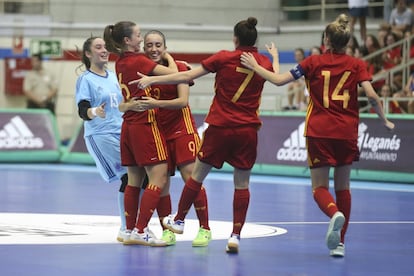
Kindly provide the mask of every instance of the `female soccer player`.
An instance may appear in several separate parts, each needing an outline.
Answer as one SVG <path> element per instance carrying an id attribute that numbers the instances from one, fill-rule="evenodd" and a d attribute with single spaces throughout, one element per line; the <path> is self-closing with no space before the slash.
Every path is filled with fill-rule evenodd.
<path id="1" fill-rule="evenodd" d="M 82 50 L 82 62 L 86 69 L 77 79 L 76 88 L 76 102 L 78 106 L 78 114 L 84 121 L 84 139 L 88 151 L 94 160 L 98 170 L 103 179 L 108 182 L 112 182 L 116 180 L 121 180 L 118 199 L 119 205 L 119 212 L 121 219 L 121 227 L 117 237 L 118 241 L 122 242 L 128 234 L 126 231 L 126 225 L 124 211 L 124 191 L 128 181 L 127 173 L 127 169 L 121 165 L 120 144 L 120 136 L 122 120 L 122 114 L 117 107 L 122 101 L 122 97 L 121 90 L 116 77 L 114 73 L 106 69 L 109 54 L 106 49 L 104 39 L 97 37 L 90 37 L 84 42 Z"/>
<path id="2" fill-rule="evenodd" d="M 185 217 L 202 187 L 202 183 L 212 168 L 221 168 L 225 161 L 234 167 L 234 183 L 235 189 L 233 199 L 233 229 L 226 247 L 227 253 L 237 253 L 239 248 L 240 233 L 245 222 L 250 199 L 249 184 L 251 169 L 256 161 L 257 151 L 257 132 L 261 124 L 258 114 L 260 99 L 265 80 L 254 72 L 242 66 L 240 62 L 240 55 L 244 52 L 250 52 L 257 58 L 264 68 L 272 70 L 272 65 L 269 59 L 264 55 L 259 54 L 255 45 L 257 38 L 257 18 L 250 17 L 239 22 L 234 27 L 234 36 L 233 41 L 236 49 L 232 51 L 221 51 L 202 61 L 202 66 L 186 71 L 164 76 L 144 77 L 134 83 L 139 82 L 139 87 L 143 88 L 156 83 L 186 83 L 209 73 L 216 73 L 215 80 L 215 96 L 205 121 L 210 125 L 205 131 L 200 151 L 199 150 L 191 178 L 186 183 L 181 195 L 176 216 L 167 216 L 162 223 L 175 233 L 183 233 Z"/>
<path id="3" fill-rule="evenodd" d="M 273 43 L 268 49 L 273 58 L 273 64 L 274 72 L 270 72 L 257 63 L 254 56 L 249 53 L 244 53 L 241 57 L 242 64 L 249 68 L 276 85 L 282 85 L 304 76 L 306 80 L 311 99 L 307 111 L 305 132 L 308 154 L 308 163 L 311 170 L 311 179 L 314 198 L 320 209 L 331 219 L 326 236 L 326 242 L 332 256 L 344 256 L 345 252 L 344 240 L 349 221 L 351 208 L 350 177 L 352 161 L 359 161 L 359 151 L 357 143 L 358 135 L 359 114 L 357 84 L 361 85 L 379 117 L 386 128 L 390 130 L 394 129 L 394 124 L 386 119 L 378 96 L 370 83 L 371 77 L 367 71 L 366 65 L 362 60 L 345 54 L 346 46 L 351 36 L 347 15 L 341 14 L 336 20 L 326 26 L 324 39 L 327 50 L 321 55 L 309 56 L 288 72 L 279 75 L 278 52 Z M 334 181 L 336 201 L 329 191 L 329 175 L 330 167 L 334 167 Z"/>
<path id="4" fill-rule="evenodd" d="M 190 178 L 194 165 L 196 155 L 200 147 L 200 140 L 191 110 L 188 104 L 189 94 L 189 83 L 182 83 L 177 85 L 161 85 L 152 87 L 153 97 L 142 97 L 143 100 L 139 101 L 143 109 L 160 108 L 157 115 L 157 120 L 166 137 L 169 158 L 170 174 L 174 175 L 176 167 L 177 167 L 185 183 Z M 200 227 L 197 235 L 191 244 L 194 246 L 207 246 L 211 238 L 211 233 L 208 220 L 208 209 L 206 192 L 203 185 L 194 203 L 194 207 L 198 218 Z M 156 30 L 151 30 L 144 37 L 144 51 L 147 56 L 154 61 L 163 65 L 168 66 L 167 61 L 162 58 L 163 53 L 167 50 L 165 37 L 163 33 Z M 164 217 L 171 214 L 171 202 L 169 189 L 164 189 L 157 210 L 161 223 Z M 175 243 L 175 237 L 173 232 L 165 227 L 163 234 L 163 240 L 170 244 Z M 179 71 L 183 71 L 188 70 L 187 64 L 180 62 L 176 62 Z"/>
<path id="5" fill-rule="evenodd" d="M 167 246 L 166 242 L 156 237 L 148 227 L 148 223 L 157 207 L 159 202 L 162 190 L 169 184 L 166 141 L 158 126 L 155 109 L 140 111 L 137 107 L 136 99 L 151 95 L 151 89 L 142 90 L 133 85 L 128 84 L 131 80 L 136 79 L 136 71 L 143 71 L 147 74 L 165 74 L 177 72 L 177 67 L 170 54 L 165 53 L 163 57 L 167 59 L 170 68 L 160 65 L 149 59 L 143 53 L 139 53 L 142 40 L 139 26 L 129 21 L 122 21 L 112 25 L 108 25 L 104 31 L 104 38 L 108 51 L 120 55 L 115 64 L 117 77 L 120 84 L 125 104 L 129 110 L 124 110 L 121 105 L 121 111 L 124 111 L 121 135 L 121 164 L 128 167 L 129 182 L 125 190 L 125 204 L 127 224 L 127 230 L 134 228 L 128 240 L 124 241 L 124 244 L 136 244 L 154 246 Z M 138 211 L 138 206 L 141 184 L 144 178 L 147 173 L 149 182 L 142 196 Z"/>

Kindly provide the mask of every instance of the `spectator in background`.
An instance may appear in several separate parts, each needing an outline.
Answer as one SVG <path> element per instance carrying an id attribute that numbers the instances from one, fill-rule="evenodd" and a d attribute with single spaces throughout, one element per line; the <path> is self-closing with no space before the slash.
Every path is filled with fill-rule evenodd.
<path id="1" fill-rule="evenodd" d="M 406 110 L 407 113 L 414 114 L 414 73 L 412 73 L 409 78 L 407 82 L 407 83 L 402 91 L 395 93 L 394 97 L 398 98 L 399 97 L 403 97 L 412 98 L 408 101 L 400 101 L 399 104 L 402 108 Z"/>
<path id="2" fill-rule="evenodd" d="M 393 0 L 384 0 L 383 13 L 383 17 L 385 22 L 389 22 L 390 18 L 390 15 L 393 8 Z"/>
<path id="3" fill-rule="evenodd" d="M 384 84 L 381 89 L 379 94 L 381 98 L 384 109 L 385 112 L 392 113 L 396 113 L 400 114 L 401 113 L 405 113 L 405 111 L 400 106 L 398 101 L 390 99 L 394 97 L 394 91 L 390 84 Z M 372 107 L 370 113 L 375 113 L 374 107 L 373 109 Z M 388 103 L 388 107 L 385 106 L 384 103 Z"/>
<path id="4" fill-rule="evenodd" d="M 375 35 L 369 34 L 366 39 L 363 47 L 361 52 L 363 57 L 367 56 L 381 49 L 380 43 Z M 376 55 L 366 60 L 367 66 L 368 71 L 372 76 L 382 71 L 383 69 L 383 60 L 382 55 Z M 371 83 L 376 91 L 379 92 L 379 91 L 384 83 L 382 80 Z"/>
<path id="5" fill-rule="evenodd" d="M 356 37 L 354 36 L 356 35 L 352 35 L 347 45 L 347 49 L 346 50 L 347 54 L 351 55 L 352 52 L 352 56 L 357 57 L 361 57 L 360 46 Z"/>
<path id="6" fill-rule="evenodd" d="M 310 50 L 309 55 L 318 55 L 322 54 L 322 49 L 318 46 L 313 46 Z"/>
<path id="7" fill-rule="evenodd" d="M 305 83 L 304 78 L 300 78 L 300 79 L 294 81 L 288 85 L 287 89 L 288 105 L 283 108 L 283 110 L 298 110 L 303 109 L 305 101 L 305 93 L 304 95 L 305 87 Z M 297 63 L 298 63 L 305 59 L 305 54 L 303 49 L 301 48 L 296 48 L 294 52 L 294 57 Z"/>
<path id="8" fill-rule="evenodd" d="M 355 33 L 354 32 L 354 28 L 357 21 L 359 19 L 360 35 L 361 41 L 365 41 L 366 39 L 366 18 L 368 15 L 368 0 L 348 0 L 349 15 L 350 14 L 351 15 L 351 19 L 350 24 L 351 34 Z"/>
<path id="9" fill-rule="evenodd" d="M 396 46 L 392 48 L 387 50 L 383 54 L 383 69 L 388 70 L 400 64 L 402 60 L 402 46 Z M 384 38 L 383 42 L 385 47 L 387 47 L 395 43 L 402 38 L 394 32 L 390 31 Z M 393 73 L 392 84 L 396 90 L 400 90 L 403 88 L 402 79 L 402 71 L 398 71 Z"/>
<path id="10" fill-rule="evenodd" d="M 413 24 L 413 11 L 408 7 L 407 6 L 407 1 L 405 0 L 396 0 L 396 6 L 391 12 L 389 23 L 391 24 L 393 32 L 394 31 L 403 34 L 406 32 L 411 32 Z"/>
<path id="11" fill-rule="evenodd" d="M 391 25 L 387 22 L 380 23 L 377 35 L 378 40 L 381 48 L 384 47 L 384 40 L 386 35 L 392 30 Z"/>
<path id="12" fill-rule="evenodd" d="M 355 54 L 355 50 L 352 48 L 354 47 L 352 47 L 348 45 L 347 47 L 346 45 L 345 53 L 350 56 L 356 57 Z"/>
<path id="13" fill-rule="evenodd" d="M 54 75 L 49 71 L 43 68 L 42 56 L 39 52 L 38 54 L 32 54 L 31 61 L 32 69 L 28 71 L 24 79 L 23 84 L 23 91 L 27 99 L 27 108 L 44 109 L 49 109 L 55 115 L 55 107 L 56 99 L 58 88 L 57 82 Z"/>
<path id="14" fill-rule="evenodd" d="M 361 48 L 361 57 L 365 57 L 376 52 L 381 49 L 380 43 L 375 35 L 368 34 L 363 46 Z M 372 76 L 383 71 L 383 62 L 382 55 L 380 54 L 369 58 L 365 61 L 367 66 L 368 73 Z M 371 83 L 377 93 L 379 93 L 380 89 L 386 82 L 382 79 Z M 369 111 L 369 104 L 365 101 L 359 101 L 360 108 L 360 112 L 365 112 Z M 358 92 L 360 97 L 366 97 L 365 91 L 362 87 L 358 87 Z"/>

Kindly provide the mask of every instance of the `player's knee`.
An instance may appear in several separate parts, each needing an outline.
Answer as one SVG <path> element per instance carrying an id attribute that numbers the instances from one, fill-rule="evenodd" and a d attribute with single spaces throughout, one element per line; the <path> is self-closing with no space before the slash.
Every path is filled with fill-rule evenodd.
<path id="1" fill-rule="evenodd" d="M 119 190 L 119 192 L 124 192 L 126 187 L 128 183 L 128 175 L 125 173 L 121 178 L 121 184 Z"/>

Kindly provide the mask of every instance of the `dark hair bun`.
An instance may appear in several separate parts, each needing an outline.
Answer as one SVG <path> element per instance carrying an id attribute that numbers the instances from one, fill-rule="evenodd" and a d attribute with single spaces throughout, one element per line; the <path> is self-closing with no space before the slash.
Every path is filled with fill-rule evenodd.
<path id="1" fill-rule="evenodd" d="M 254 17 L 249 17 L 247 20 L 248 25 L 251 27 L 255 27 L 257 24 L 257 19 Z"/>

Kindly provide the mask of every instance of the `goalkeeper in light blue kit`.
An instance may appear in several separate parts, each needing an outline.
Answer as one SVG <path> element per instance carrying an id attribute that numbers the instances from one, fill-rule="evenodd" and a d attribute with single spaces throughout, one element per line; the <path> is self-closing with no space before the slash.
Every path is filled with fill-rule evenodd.
<path id="1" fill-rule="evenodd" d="M 126 225 L 124 202 L 124 192 L 125 188 L 128 183 L 128 176 L 126 167 L 121 166 L 120 143 L 120 137 L 123 113 L 119 111 L 118 105 L 129 105 L 126 103 L 122 103 L 123 99 L 118 81 L 115 74 L 107 68 L 109 54 L 106 49 L 104 39 L 97 37 L 90 37 L 84 43 L 82 51 L 82 62 L 86 69 L 77 79 L 76 88 L 76 103 L 78 107 L 79 116 L 84 120 L 84 138 L 87 149 L 89 153 L 93 158 L 100 174 L 105 181 L 109 183 L 114 181 L 121 180 L 118 197 L 119 212 L 121 219 L 121 226 L 116 239 L 121 242 L 128 238 L 129 232 L 125 231 Z"/>

